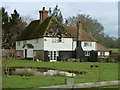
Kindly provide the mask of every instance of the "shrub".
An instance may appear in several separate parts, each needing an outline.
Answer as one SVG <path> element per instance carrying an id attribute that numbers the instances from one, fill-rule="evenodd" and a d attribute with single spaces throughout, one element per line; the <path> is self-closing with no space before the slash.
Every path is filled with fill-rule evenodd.
<path id="1" fill-rule="evenodd" d="M 119 62 L 120 60 L 120 54 L 118 53 L 112 53 L 109 57 L 108 61 L 111 62 Z"/>
<path id="2" fill-rule="evenodd" d="M 41 61 L 45 60 L 44 59 L 44 51 L 36 51 L 36 55 L 35 59 L 39 59 Z"/>

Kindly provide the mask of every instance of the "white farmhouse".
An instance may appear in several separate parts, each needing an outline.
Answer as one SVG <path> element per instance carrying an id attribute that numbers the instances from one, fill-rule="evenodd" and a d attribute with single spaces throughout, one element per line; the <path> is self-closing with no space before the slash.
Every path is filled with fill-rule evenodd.
<path id="1" fill-rule="evenodd" d="M 97 40 L 93 37 L 90 35 L 80 27 L 80 28 L 79 31 L 81 32 L 77 32 L 79 27 L 73 26 L 64 26 L 60 24 L 57 20 L 52 17 L 48 17 L 48 12 L 43 6 L 43 10 L 40 11 L 40 20 L 35 20 L 31 22 L 28 26 L 21 34 L 18 38 L 16 42 L 16 58 L 21 59 L 30 59 L 37 58 L 44 61 L 59 61 L 63 59 L 72 58 L 77 58 L 76 56 L 76 52 L 78 47 L 77 43 L 79 38 L 81 50 L 83 50 L 83 52 L 82 52 L 85 57 L 86 62 L 87 61 L 87 57 L 90 56 L 90 51 L 95 50 L 93 51 L 98 51 L 98 56 L 102 55 L 105 56 L 109 56 L 109 50 L 108 50 L 104 47 L 99 44 L 97 44 Z M 80 39 L 79 37 L 80 35 Z"/>

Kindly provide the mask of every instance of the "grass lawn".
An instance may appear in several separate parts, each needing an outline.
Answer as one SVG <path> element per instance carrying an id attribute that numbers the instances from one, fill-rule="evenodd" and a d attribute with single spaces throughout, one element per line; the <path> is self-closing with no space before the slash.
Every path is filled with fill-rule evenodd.
<path id="1" fill-rule="evenodd" d="M 102 79 L 99 81 L 111 81 L 118 80 L 118 63 L 98 63 L 82 62 L 40 62 L 24 60 L 16 60 L 12 62 L 10 66 L 13 67 L 39 67 L 50 68 L 60 70 L 70 70 L 75 71 L 73 70 L 80 71 L 87 71 L 88 73 L 76 76 L 75 78 L 74 76 L 74 83 L 80 83 L 95 82 L 99 80 L 100 77 Z M 3 76 L 3 88 L 35 88 L 47 86 L 56 85 L 63 85 L 64 83 L 64 79 L 68 78 L 72 78 L 71 77 L 61 76 Z M 90 69 L 90 65 L 98 65 L 99 67 L 99 69 L 98 70 L 94 69 L 96 68 Z"/>
<path id="2" fill-rule="evenodd" d="M 108 49 L 115 53 L 118 53 L 118 48 L 110 48 Z"/>

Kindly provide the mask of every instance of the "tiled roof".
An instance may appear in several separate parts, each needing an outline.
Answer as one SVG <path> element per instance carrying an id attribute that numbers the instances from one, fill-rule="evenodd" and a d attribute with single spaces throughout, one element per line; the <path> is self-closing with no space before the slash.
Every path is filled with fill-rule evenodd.
<path id="1" fill-rule="evenodd" d="M 109 50 L 100 44 L 97 43 L 97 51 L 109 51 Z"/>
<path id="2" fill-rule="evenodd" d="M 96 43 L 97 40 L 84 30 L 82 28 L 82 34 L 81 41 L 95 41 Z M 69 33 L 73 36 L 71 37 L 74 37 L 76 41 L 77 39 L 77 27 L 75 26 L 63 26 L 68 32 Z"/>
<path id="3" fill-rule="evenodd" d="M 24 40 L 34 39 L 39 38 L 44 36 L 44 34 L 49 26 L 50 22 L 52 19 L 52 17 L 50 17 L 46 18 L 43 22 L 42 24 L 41 22 L 41 25 L 39 20 L 35 20 L 31 22 L 28 26 L 21 34 L 17 39 L 17 41 Z M 72 35 L 73 38 L 74 36 L 74 40 L 77 40 L 77 27 L 75 26 L 61 26 L 66 30 L 67 30 L 68 33 Z M 82 30 L 82 36 L 81 40 L 84 41 L 95 41 L 96 43 L 97 40 L 86 32 L 87 31 Z"/>

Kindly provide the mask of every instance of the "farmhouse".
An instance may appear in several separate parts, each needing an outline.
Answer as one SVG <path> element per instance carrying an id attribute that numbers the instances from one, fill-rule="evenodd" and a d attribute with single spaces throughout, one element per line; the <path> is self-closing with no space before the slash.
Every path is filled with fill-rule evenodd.
<path id="1" fill-rule="evenodd" d="M 32 21 L 28 26 L 21 34 L 18 38 L 16 42 L 16 53 L 17 59 L 32 59 L 34 58 L 45 61 L 59 61 L 65 59 L 71 58 L 75 58 L 81 60 L 83 60 L 82 59 L 86 61 L 88 60 L 88 56 L 90 56 L 90 51 L 98 51 L 98 56 L 109 56 L 109 50 L 97 43 L 98 42 L 95 38 L 90 35 L 85 31 L 82 29 L 82 25 L 79 21 L 77 25 L 78 26 L 64 26 L 59 23 L 54 17 L 48 16 L 48 12 L 43 6 L 43 10 L 39 11 L 40 15 L 40 18 L 41 19 Z"/>

